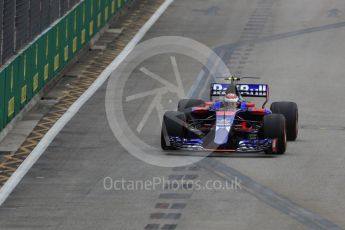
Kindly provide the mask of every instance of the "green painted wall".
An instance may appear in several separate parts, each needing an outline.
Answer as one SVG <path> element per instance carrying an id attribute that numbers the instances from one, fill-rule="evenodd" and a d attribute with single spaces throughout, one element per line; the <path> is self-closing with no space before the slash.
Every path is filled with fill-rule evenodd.
<path id="1" fill-rule="evenodd" d="M 105 24 L 129 2 L 128 0 L 84 0 L 47 31 L 42 34 L 24 50 L 23 50 L 6 65 L 0 71 L 0 131 L 10 122 L 33 97 L 71 61 L 75 56 Z"/>

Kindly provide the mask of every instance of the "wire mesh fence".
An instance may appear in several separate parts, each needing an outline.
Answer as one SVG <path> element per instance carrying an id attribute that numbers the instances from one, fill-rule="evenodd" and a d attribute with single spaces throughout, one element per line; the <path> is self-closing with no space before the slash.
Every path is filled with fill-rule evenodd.
<path id="1" fill-rule="evenodd" d="M 80 0 L 0 0 L 0 64 L 4 64 L 8 60 L 16 53 L 43 31 L 49 27 L 54 22 L 65 15 L 71 8 L 80 2 Z M 103 2 L 107 0 L 99 0 Z"/>

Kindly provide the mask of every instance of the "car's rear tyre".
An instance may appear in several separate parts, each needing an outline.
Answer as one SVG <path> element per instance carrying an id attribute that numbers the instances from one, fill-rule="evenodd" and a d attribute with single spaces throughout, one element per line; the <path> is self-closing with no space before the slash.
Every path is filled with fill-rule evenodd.
<path id="1" fill-rule="evenodd" d="M 204 106 L 204 101 L 200 99 L 183 99 L 179 101 L 178 106 L 178 111 L 181 112 L 185 111 L 187 109 L 194 107 Z"/>
<path id="2" fill-rule="evenodd" d="M 185 114 L 182 112 L 171 111 L 167 111 L 164 115 L 163 118 L 161 134 L 161 146 L 163 150 L 172 150 L 176 149 L 175 147 L 171 146 L 169 141 L 169 137 L 179 137 L 183 138 L 186 130 L 185 126 L 186 118 Z"/>
<path id="3" fill-rule="evenodd" d="M 286 122 L 287 140 L 289 141 L 293 141 L 297 139 L 298 133 L 298 107 L 296 103 L 292 102 L 276 102 L 272 103 L 270 108 L 273 113 L 276 114 L 281 114 L 285 116 Z"/>
<path id="4" fill-rule="evenodd" d="M 272 114 L 264 116 L 263 131 L 265 138 L 270 139 L 276 140 L 276 151 L 274 152 L 271 150 L 266 151 L 266 153 L 280 154 L 284 154 L 286 150 L 287 141 L 286 130 L 286 124 L 285 117 L 281 114 Z"/>

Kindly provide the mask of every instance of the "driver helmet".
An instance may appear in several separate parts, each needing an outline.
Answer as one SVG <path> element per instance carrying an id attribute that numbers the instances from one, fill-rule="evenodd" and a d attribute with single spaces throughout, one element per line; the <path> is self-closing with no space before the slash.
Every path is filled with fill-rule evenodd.
<path id="1" fill-rule="evenodd" d="M 236 108 L 238 104 L 239 100 L 239 98 L 236 94 L 232 93 L 227 93 L 225 96 L 224 101 L 226 106 L 232 108 Z"/>

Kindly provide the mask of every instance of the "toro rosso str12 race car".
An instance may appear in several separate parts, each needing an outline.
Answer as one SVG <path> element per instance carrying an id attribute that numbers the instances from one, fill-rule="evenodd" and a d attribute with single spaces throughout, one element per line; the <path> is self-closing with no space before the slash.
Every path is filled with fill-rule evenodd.
<path id="1" fill-rule="evenodd" d="M 270 109 L 265 108 L 269 98 L 269 87 L 265 84 L 237 84 L 242 78 L 235 77 L 225 78 L 225 80 L 230 80 L 229 84 L 221 83 L 215 83 L 211 84 L 210 97 L 210 101 L 205 101 L 198 99 L 183 99 L 178 104 L 178 111 L 168 111 L 164 114 L 161 135 L 161 146 L 163 150 L 199 150 L 227 152 L 264 152 L 270 154 L 284 154 L 286 150 L 287 140 L 292 141 L 296 140 L 298 133 L 298 111 L 297 104 L 293 102 L 276 102 L 272 103 Z M 265 101 L 261 108 L 256 108 L 254 103 L 250 102 L 245 99 L 251 97 L 265 98 Z"/>

